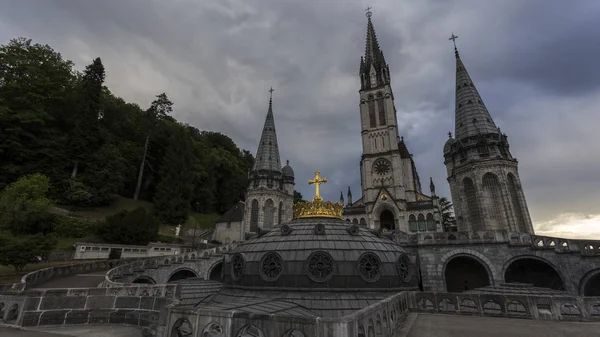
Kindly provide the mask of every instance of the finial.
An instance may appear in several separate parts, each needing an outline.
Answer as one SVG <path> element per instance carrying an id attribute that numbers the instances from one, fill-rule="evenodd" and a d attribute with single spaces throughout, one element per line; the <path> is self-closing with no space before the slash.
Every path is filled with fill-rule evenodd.
<path id="1" fill-rule="evenodd" d="M 404 142 L 404 138 L 405 137 L 401 136 L 401 141 Z"/>
<path id="2" fill-rule="evenodd" d="M 366 11 L 366 16 L 370 19 L 372 15 L 372 12 L 370 10 L 373 8 L 371 7 L 369 5 L 365 11 Z"/>
<path id="3" fill-rule="evenodd" d="M 270 104 L 272 101 L 272 94 L 274 90 L 272 87 L 271 87 L 269 91 L 270 93 Z"/>
<path id="4" fill-rule="evenodd" d="M 453 42 L 455 53 L 458 57 L 458 52 L 455 41 L 458 37 L 459 36 L 455 36 L 452 32 L 451 38 L 448 39 L 453 41 Z"/>
<path id="5" fill-rule="evenodd" d="M 448 133 L 449 138 L 451 139 L 452 137 L 452 133 L 450 130 Z"/>
<path id="6" fill-rule="evenodd" d="M 286 165 L 289 165 L 289 160 L 286 160 Z"/>

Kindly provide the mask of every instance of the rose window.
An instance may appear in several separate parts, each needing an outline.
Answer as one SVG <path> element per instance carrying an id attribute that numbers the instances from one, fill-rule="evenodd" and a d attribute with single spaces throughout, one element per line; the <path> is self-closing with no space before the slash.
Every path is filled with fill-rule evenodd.
<path id="1" fill-rule="evenodd" d="M 315 252 L 309 256 L 308 263 L 308 274 L 311 279 L 318 282 L 323 282 L 328 280 L 333 274 L 334 267 L 334 263 L 333 259 L 329 253 L 323 252 Z"/>
<path id="2" fill-rule="evenodd" d="M 378 280 L 380 276 L 381 272 L 381 264 L 379 258 L 375 254 L 371 253 L 365 253 L 360 257 L 358 265 L 358 270 L 360 275 L 365 281 L 369 282 L 373 282 Z"/>
<path id="3" fill-rule="evenodd" d="M 231 262 L 231 270 L 232 276 L 234 280 L 239 280 L 242 276 L 244 271 L 245 263 L 245 262 L 241 254 L 236 254 L 232 257 Z"/>
<path id="4" fill-rule="evenodd" d="M 281 276 L 282 272 L 283 263 L 282 259 L 279 254 L 272 252 L 268 252 L 262 259 L 260 272 L 262 277 L 267 281 L 275 281 Z"/>

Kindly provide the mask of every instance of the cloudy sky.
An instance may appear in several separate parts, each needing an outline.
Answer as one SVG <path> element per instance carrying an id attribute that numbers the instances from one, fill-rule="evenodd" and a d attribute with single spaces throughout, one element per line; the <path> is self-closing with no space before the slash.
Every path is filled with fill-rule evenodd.
<path id="1" fill-rule="evenodd" d="M 282 160 L 289 159 L 296 172 L 298 190 L 308 197 L 314 193 L 305 182 L 317 168 L 330 182 L 322 188 L 327 199 L 337 200 L 340 190 L 352 186 L 355 198 L 360 195 L 359 166 L 361 144 L 359 124 L 358 67 L 366 32 L 365 7 L 371 5 L 377 36 L 391 70 L 400 130 L 415 158 L 424 187 L 433 176 L 439 195 L 450 196 L 441 152 L 449 130 L 453 130 L 455 65 L 450 33 L 457 34 L 461 56 L 497 125 L 508 135 L 513 155 L 519 159 L 520 173 L 530 211 L 538 233 L 575 237 L 600 237 L 600 133 L 596 132 L 600 119 L 600 26 L 598 1 L 530 0 L 417 0 L 114 0 L 92 1 L 64 0 L 0 0 L 0 44 L 21 36 L 50 45 L 81 68 L 100 56 L 107 70 L 107 84 L 115 94 L 146 108 L 157 93 L 166 92 L 174 102 L 174 117 L 202 129 L 228 134 L 240 147 L 255 152 L 268 106 L 268 88 L 274 86 L 274 110 Z"/>

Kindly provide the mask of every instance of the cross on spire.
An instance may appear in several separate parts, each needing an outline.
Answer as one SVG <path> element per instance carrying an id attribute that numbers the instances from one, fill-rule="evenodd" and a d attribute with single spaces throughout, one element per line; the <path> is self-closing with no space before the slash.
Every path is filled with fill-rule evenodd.
<path id="1" fill-rule="evenodd" d="M 327 182 L 327 178 L 321 178 L 320 175 L 320 171 L 315 171 L 315 178 L 311 180 L 308 181 L 309 185 L 315 184 L 316 191 L 315 192 L 315 196 L 312 201 L 321 201 L 322 197 L 320 196 L 320 192 L 319 185 Z"/>
<path id="2" fill-rule="evenodd" d="M 457 49 L 455 41 L 458 37 L 459 36 L 455 36 L 452 32 L 451 38 L 450 36 L 449 40 L 452 40 L 454 45 L 455 52 L 457 52 Z"/>
<path id="3" fill-rule="evenodd" d="M 275 90 L 271 87 L 269 91 L 270 93 L 270 99 L 272 99 L 272 92 Z"/>
<path id="4" fill-rule="evenodd" d="M 366 13 L 366 15 L 369 19 L 372 15 L 372 12 L 370 10 L 373 8 L 369 6 L 365 9 Z"/>

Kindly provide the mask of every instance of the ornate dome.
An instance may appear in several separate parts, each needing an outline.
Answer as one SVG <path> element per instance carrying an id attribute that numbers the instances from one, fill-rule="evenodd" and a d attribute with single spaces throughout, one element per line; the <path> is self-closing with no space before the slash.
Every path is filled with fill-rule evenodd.
<path id="1" fill-rule="evenodd" d="M 243 242 L 226 258 L 223 270 L 223 280 L 227 287 L 257 290 L 261 289 L 270 290 L 281 289 L 291 290 L 312 289 L 338 289 L 348 291 L 362 290 L 379 291 L 396 291 L 400 289 L 417 288 L 417 277 L 413 261 L 402 248 L 387 236 L 355 226 L 350 226 L 342 220 L 323 218 L 305 218 L 277 226 L 269 230 L 262 230 L 255 237 Z"/>
<path id="2" fill-rule="evenodd" d="M 286 162 L 286 167 L 285 165 L 282 169 L 282 172 L 284 177 L 289 177 L 293 178 L 294 176 L 294 172 L 292 168 L 289 164 L 289 160 L 287 161 Z"/>
<path id="3" fill-rule="evenodd" d="M 445 154 L 450 152 L 451 150 L 451 146 L 455 143 L 455 139 L 451 138 L 449 138 L 446 142 L 443 148 L 443 153 Z"/>

